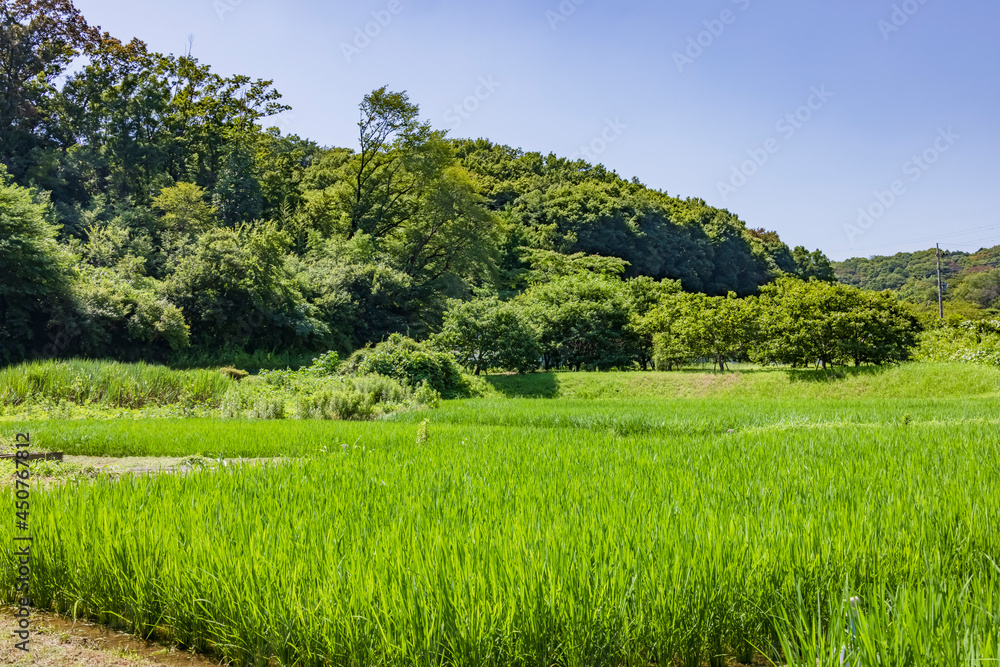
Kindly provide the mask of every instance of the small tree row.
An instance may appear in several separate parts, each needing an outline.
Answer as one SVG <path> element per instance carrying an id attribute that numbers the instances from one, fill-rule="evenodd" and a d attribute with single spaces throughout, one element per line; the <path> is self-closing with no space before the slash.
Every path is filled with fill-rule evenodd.
<path id="1" fill-rule="evenodd" d="M 460 364 L 477 374 L 491 369 L 526 372 L 537 369 L 632 368 L 672 370 L 695 361 L 712 361 L 713 367 L 724 371 L 732 361 L 749 361 L 770 364 L 833 366 L 894 363 L 910 359 L 920 328 L 915 316 L 890 292 L 870 292 L 824 281 L 783 278 L 763 288 L 758 296 L 740 299 L 734 293 L 720 298 L 681 292 L 678 282 L 642 278 L 623 281 L 611 271 L 571 270 L 540 278 L 522 294 L 508 302 L 494 296 L 450 304 L 441 332 L 432 340 L 439 349 L 452 353 Z"/>

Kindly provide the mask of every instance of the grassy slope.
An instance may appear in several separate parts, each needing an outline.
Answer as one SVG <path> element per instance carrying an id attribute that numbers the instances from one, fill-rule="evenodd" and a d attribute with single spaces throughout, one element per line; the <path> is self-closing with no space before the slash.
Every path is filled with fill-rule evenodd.
<path id="1" fill-rule="evenodd" d="M 835 375 L 820 371 L 765 368 L 719 373 L 690 370 L 673 372 L 595 373 L 542 373 L 519 376 L 491 376 L 484 379 L 496 395 L 507 397 L 603 399 L 618 398 L 823 398 L 828 399 L 873 398 L 941 398 L 1000 394 L 1000 369 L 968 364 L 906 364 L 898 366 L 881 368 L 872 367 L 837 369 Z"/>

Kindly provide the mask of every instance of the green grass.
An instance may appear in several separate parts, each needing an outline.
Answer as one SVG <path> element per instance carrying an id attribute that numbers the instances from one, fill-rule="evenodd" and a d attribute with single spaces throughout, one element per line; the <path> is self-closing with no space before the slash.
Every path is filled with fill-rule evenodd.
<path id="1" fill-rule="evenodd" d="M 692 374 L 583 374 L 500 378 L 527 394 L 531 383 L 557 382 L 562 399 L 488 398 L 445 402 L 443 408 L 369 423 L 198 419 L 53 421 L 3 424 L 3 437 L 28 428 L 37 446 L 75 454 L 140 456 L 293 457 L 280 467 L 247 466 L 156 477 L 75 480 L 32 492 L 33 590 L 37 606 L 86 616 L 144 634 L 155 633 L 243 665 L 532 665 L 582 667 L 724 664 L 720 657 L 748 659 L 759 650 L 781 665 L 837 667 L 843 650 L 853 666 L 993 665 L 1000 659 L 1000 427 L 995 369 L 910 364 L 878 373 L 863 370 L 835 380 L 781 371 L 753 371 L 709 398 L 654 398 L 643 380 L 672 397 L 704 380 Z M 0 588 L 11 601 L 13 524 L 0 520 Z M 774 397 L 740 394 L 752 386 L 775 388 Z M 853 617 L 845 598 L 861 598 Z"/>
<path id="2" fill-rule="evenodd" d="M 488 376 L 483 379 L 497 395 L 505 397 L 605 399 L 614 398 L 757 398 L 762 397 L 795 399 L 814 398 L 946 398 L 1000 393 L 1000 368 L 967 364 L 911 364 L 885 367 L 838 368 L 828 373 L 821 370 L 753 367 L 724 373 L 716 373 L 692 369 L 670 372 L 587 373 L 560 372 L 519 375 Z"/>
<path id="3" fill-rule="evenodd" d="M 358 442 L 374 445 L 387 441 L 412 442 L 419 423 L 427 419 L 433 429 L 459 436 L 476 428 L 497 428 L 516 434 L 531 430 L 568 429 L 599 432 L 602 437 L 637 435 L 661 436 L 681 435 L 705 437 L 738 433 L 778 433 L 791 430 L 810 431 L 908 426 L 914 429 L 933 429 L 966 426 L 1000 429 L 1000 403 L 990 396 L 953 399 L 876 399 L 795 401 L 790 399 L 632 400 L 604 400 L 599 403 L 580 399 L 475 399 L 445 402 L 440 410 L 399 413 L 377 423 L 282 420 L 157 419 L 59 420 L 8 422 L 0 426 L 0 436 L 11 438 L 13 433 L 29 431 L 37 447 L 69 454 L 99 456 L 183 456 L 195 453 L 219 457 L 310 456 L 322 447 Z"/>
<path id="4" fill-rule="evenodd" d="M 316 455 L 325 447 L 329 449 L 361 441 L 370 445 L 377 443 L 412 441 L 415 437 L 417 425 L 403 424 L 384 424 L 376 427 L 367 422 L 291 420 L 225 420 L 201 418 L 200 419 L 116 420 L 58 420 L 5 423 L 0 431 L 3 441 L 11 442 L 15 433 L 30 433 L 33 448 L 48 451 L 60 451 L 70 455 L 123 457 L 130 456 L 153 456 L 174 457 L 198 454 L 215 458 L 299 457 Z M 449 427 L 459 433 L 462 426 Z"/>
<path id="5" fill-rule="evenodd" d="M 139 408 L 181 403 L 217 404 L 233 382 L 216 370 L 174 371 L 162 366 L 86 360 L 58 361 L 50 360 L 26 363 L 0 370 L 0 405 L 19 406 L 45 400 L 52 402 L 65 401 L 79 405 L 94 404 L 110 408 Z"/>
<path id="6" fill-rule="evenodd" d="M 163 627 L 180 644 L 214 650 L 239 664 L 260 664 L 273 657 L 282 664 L 562 665 L 695 664 L 714 655 L 782 645 L 809 657 L 798 664 L 835 664 L 820 643 L 804 638 L 822 620 L 821 635 L 831 651 L 840 647 L 836 629 L 843 596 L 859 594 L 870 630 L 854 644 L 874 641 L 884 665 L 979 664 L 973 657 L 998 658 L 1000 507 L 1000 451 L 993 424 L 807 428 L 714 435 L 616 436 L 586 428 L 522 429 L 430 425 L 425 445 L 416 446 L 416 424 L 377 425 L 386 435 L 267 471 L 256 467 L 110 482 L 82 482 L 36 494 L 33 507 L 37 604 L 83 614 L 144 633 Z M 13 569 L 4 567 L 2 583 L 7 591 Z"/>

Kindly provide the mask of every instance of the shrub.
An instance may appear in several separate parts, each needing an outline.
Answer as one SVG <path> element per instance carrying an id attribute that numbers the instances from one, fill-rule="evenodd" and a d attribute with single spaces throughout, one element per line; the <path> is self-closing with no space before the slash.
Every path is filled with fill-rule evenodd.
<path id="1" fill-rule="evenodd" d="M 492 368 L 523 373 L 535 370 L 538 366 L 542 351 L 535 333 L 512 304 L 508 302 L 502 302 L 495 296 L 466 302 L 452 301 L 445 315 L 441 332 L 433 337 L 432 343 L 438 350 L 452 354 L 457 362 L 477 375 Z"/>
<path id="2" fill-rule="evenodd" d="M 315 358 L 310 366 L 304 369 L 305 371 L 321 375 L 335 375 L 341 363 L 337 351 L 329 351 Z"/>
<path id="3" fill-rule="evenodd" d="M 369 374 L 378 374 L 399 380 L 412 387 L 417 387 L 424 381 L 434 390 L 445 396 L 454 396 L 466 394 L 467 388 L 458 366 L 449 354 L 433 350 L 430 346 L 398 334 L 393 334 L 389 339 L 372 348 L 365 348 L 356 352 L 345 362 L 342 372 L 354 372 L 360 375 Z"/>
<path id="4" fill-rule="evenodd" d="M 920 361 L 973 363 L 987 365 L 1000 365 L 1000 321 L 966 321 L 954 326 L 928 330 L 920 335 L 915 357 Z"/>

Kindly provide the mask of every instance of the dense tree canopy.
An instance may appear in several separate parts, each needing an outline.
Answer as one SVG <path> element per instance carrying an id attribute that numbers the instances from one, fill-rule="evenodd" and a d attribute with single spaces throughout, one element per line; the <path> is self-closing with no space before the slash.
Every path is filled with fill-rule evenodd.
<path id="1" fill-rule="evenodd" d="M 0 191 L 0 306 L 0 343 L 4 361 L 43 354 L 77 354 L 162 359 L 187 346 L 206 354 L 225 349 L 346 352 L 400 334 L 433 339 L 471 369 L 529 370 L 540 357 L 546 367 L 601 368 L 675 364 L 685 358 L 709 357 L 723 368 L 732 355 L 748 355 L 741 304 L 780 277 L 832 280 L 830 263 L 821 252 L 789 247 L 772 231 L 748 228 L 734 213 L 627 180 L 601 166 L 477 140 L 452 139 L 426 121 L 406 92 L 378 87 L 359 101 L 357 146 L 325 147 L 266 125 L 286 108 L 272 82 L 242 75 L 222 76 L 192 57 L 157 54 L 139 40 L 122 42 L 89 25 L 68 0 L 5 1 L 0 19 L 0 75 L 6 79 L 0 114 L 0 157 L 11 175 Z M 994 276 L 985 274 L 966 286 L 967 299 L 992 306 L 996 300 Z"/>

